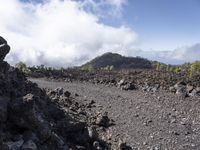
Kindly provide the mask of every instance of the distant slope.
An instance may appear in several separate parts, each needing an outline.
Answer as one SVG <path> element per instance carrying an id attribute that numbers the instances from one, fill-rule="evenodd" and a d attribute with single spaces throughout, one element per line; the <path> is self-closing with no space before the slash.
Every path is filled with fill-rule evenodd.
<path id="1" fill-rule="evenodd" d="M 95 58 L 89 62 L 81 66 L 82 69 L 100 69 L 105 68 L 111 66 L 112 66 L 113 69 L 150 69 L 152 68 L 152 64 L 151 61 L 148 60 L 140 57 L 126 57 L 116 53 L 106 53 L 102 55 Z"/>

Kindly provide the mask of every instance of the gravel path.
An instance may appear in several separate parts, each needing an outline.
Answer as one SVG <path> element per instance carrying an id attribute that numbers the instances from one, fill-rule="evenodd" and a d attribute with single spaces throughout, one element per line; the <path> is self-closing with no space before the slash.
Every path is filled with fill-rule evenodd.
<path id="1" fill-rule="evenodd" d="M 150 93 L 146 93 L 138 90 L 134 91 L 123 91 L 114 87 L 108 87 L 104 85 L 96 85 L 88 83 L 73 82 L 73 83 L 49 81 L 42 79 L 29 79 L 38 84 L 42 88 L 47 88 L 54 89 L 58 87 L 62 87 L 70 92 L 74 94 L 76 93 L 80 96 L 75 97 L 79 100 L 84 102 L 94 100 L 96 107 L 92 111 L 99 111 L 108 112 L 108 116 L 115 121 L 115 125 L 109 128 L 113 135 L 113 140 L 122 139 L 126 141 L 130 145 L 137 149 L 144 150 L 148 149 L 151 150 L 200 150 L 200 99 L 196 98 L 187 98 L 183 99 L 173 94 L 164 92 Z"/>

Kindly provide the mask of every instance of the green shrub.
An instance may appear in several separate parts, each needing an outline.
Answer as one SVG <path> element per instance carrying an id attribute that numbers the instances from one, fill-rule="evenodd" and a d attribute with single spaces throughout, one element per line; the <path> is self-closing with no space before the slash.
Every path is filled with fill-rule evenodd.
<path id="1" fill-rule="evenodd" d="M 31 70 L 29 69 L 25 63 L 21 62 L 18 63 L 14 66 L 17 68 L 22 72 L 27 75 L 31 74 Z"/>

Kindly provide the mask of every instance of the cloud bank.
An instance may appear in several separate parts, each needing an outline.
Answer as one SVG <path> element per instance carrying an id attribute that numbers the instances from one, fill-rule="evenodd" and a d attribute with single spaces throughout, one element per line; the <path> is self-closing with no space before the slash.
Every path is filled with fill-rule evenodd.
<path id="1" fill-rule="evenodd" d="M 45 0 L 41 3 L 35 3 L 33 0 L 28 2 L 23 2 L 19 0 L 0 0 L 1 3 L 0 8 L 0 34 L 7 39 L 12 49 L 10 53 L 6 58 L 9 63 L 14 64 L 20 61 L 26 62 L 29 65 L 39 65 L 43 64 L 48 66 L 59 67 L 65 67 L 79 65 L 93 58 L 106 52 L 115 52 L 123 55 L 138 56 L 142 56 L 151 59 L 167 63 L 173 63 L 173 64 L 196 61 L 200 59 L 200 43 L 189 47 L 178 48 L 172 51 L 143 51 L 138 48 L 138 38 L 137 33 L 127 26 L 114 27 L 104 24 L 101 20 L 102 17 L 118 17 L 122 16 L 122 11 L 123 7 L 127 2 L 127 0 L 49 0 Z"/>
<path id="2" fill-rule="evenodd" d="M 8 0 L 10 1 L 0 0 L 1 3 L 0 8 L 0 34 L 7 39 L 12 49 L 7 59 L 12 65 L 19 61 L 23 61 L 30 65 L 37 65 L 44 64 L 48 66 L 61 67 L 65 67 L 74 65 L 78 65 L 102 53 L 110 51 L 117 52 L 123 54 L 128 54 L 130 49 L 133 49 L 137 41 L 137 34 L 129 28 L 124 26 L 118 27 L 119 28 L 106 25 L 100 22 L 98 15 L 86 10 L 85 7 L 91 5 L 90 3 L 97 5 L 95 6 L 101 5 L 92 0 L 79 1 L 65 0 L 64 1 L 56 0 L 45 1 L 44 3 L 25 3 L 18 0 Z M 122 6 L 125 1 L 123 0 L 104 0 L 100 1 L 114 10 L 118 11 Z"/>
<path id="3" fill-rule="evenodd" d="M 148 53 L 147 52 L 143 52 L 141 51 L 140 55 L 146 56 L 147 57 L 153 60 L 157 60 L 165 63 L 172 64 L 182 64 L 188 62 L 200 61 L 200 43 L 197 43 L 197 44 L 190 46 L 184 46 L 171 51 L 152 51 Z"/>

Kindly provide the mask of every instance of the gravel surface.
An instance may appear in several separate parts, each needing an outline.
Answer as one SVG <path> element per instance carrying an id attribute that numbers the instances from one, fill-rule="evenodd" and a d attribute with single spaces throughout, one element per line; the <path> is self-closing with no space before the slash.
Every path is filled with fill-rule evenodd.
<path id="1" fill-rule="evenodd" d="M 115 125 L 110 127 L 109 132 L 113 134 L 112 140 L 116 143 L 120 139 L 125 141 L 135 149 L 146 150 L 146 149 L 153 150 L 200 150 L 200 98 L 181 98 L 174 94 L 161 91 L 154 93 L 147 93 L 138 90 L 132 91 L 123 91 L 115 87 L 110 87 L 103 85 L 98 85 L 87 83 L 74 82 L 72 83 L 64 82 L 48 81 L 44 79 L 29 79 L 38 84 L 42 88 L 54 89 L 58 87 L 62 87 L 70 92 L 75 96 L 76 94 L 76 99 L 84 103 L 87 103 L 93 100 L 96 107 L 91 108 L 92 111 L 103 112 L 108 112 L 108 116 L 115 121 Z"/>

